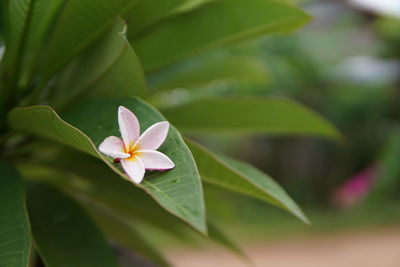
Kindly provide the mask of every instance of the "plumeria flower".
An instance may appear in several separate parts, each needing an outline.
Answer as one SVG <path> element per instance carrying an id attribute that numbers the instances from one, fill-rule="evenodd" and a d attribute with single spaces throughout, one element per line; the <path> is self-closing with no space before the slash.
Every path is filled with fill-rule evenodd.
<path id="1" fill-rule="evenodd" d="M 169 128 L 169 123 L 166 121 L 156 123 L 150 127 L 140 135 L 140 127 L 139 122 L 135 115 L 129 110 L 121 105 L 118 110 L 118 123 L 122 138 L 114 136 L 109 136 L 100 144 L 99 148 L 100 152 L 120 161 L 123 168 L 128 176 L 134 183 L 138 184 L 144 179 L 145 169 L 154 170 L 165 170 L 174 168 L 174 163 L 167 156 L 160 152 L 156 151 L 166 139 Z"/>

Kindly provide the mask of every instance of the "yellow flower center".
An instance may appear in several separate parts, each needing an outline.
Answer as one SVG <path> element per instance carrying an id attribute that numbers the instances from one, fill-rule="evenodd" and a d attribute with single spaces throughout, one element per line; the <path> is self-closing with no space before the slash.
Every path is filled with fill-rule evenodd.
<path id="1" fill-rule="evenodd" d="M 139 148 L 137 144 L 136 146 L 132 146 L 126 153 L 130 154 L 130 158 L 129 156 L 128 160 L 132 160 L 136 158 L 135 157 L 139 155 L 141 153 L 138 152 Z"/>

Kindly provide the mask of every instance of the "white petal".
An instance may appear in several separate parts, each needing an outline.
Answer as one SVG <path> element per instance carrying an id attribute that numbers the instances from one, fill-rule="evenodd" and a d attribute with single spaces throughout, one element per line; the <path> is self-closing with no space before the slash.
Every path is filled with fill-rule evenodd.
<path id="1" fill-rule="evenodd" d="M 133 158 L 126 159 L 122 159 L 121 162 L 122 166 L 126 173 L 132 181 L 138 184 L 143 180 L 145 172 L 145 170 L 143 162 L 137 157 L 133 157 Z"/>
<path id="2" fill-rule="evenodd" d="M 119 138 L 115 136 L 109 136 L 111 137 L 107 137 L 100 145 L 99 148 L 100 152 L 101 152 L 111 157 L 116 158 L 126 158 L 130 157 L 130 154 L 126 153 L 125 152 L 124 145 L 123 141 Z"/>
<path id="3" fill-rule="evenodd" d="M 163 121 L 155 124 L 149 127 L 139 138 L 137 142 L 138 148 L 140 150 L 155 150 L 159 148 L 165 140 L 168 133 L 169 128 L 169 124 L 167 121 Z"/>
<path id="4" fill-rule="evenodd" d="M 135 143 L 138 139 L 140 134 L 140 126 L 138 120 L 134 114 L 129 110 L 126 108 L 122 106 L 120 106 L 118 110 L 118 119 L 119 127 L 123 141 L 125 145 L 126 151 L 129 151 L 130 149 Z"/>
<path id="5" fill-rule="evenodd" d="M 138 150 L 137 152 L 136 150 L 137 158 L 138 156 L 143 163 L 145 168 L 145 169 L 156 170 L 165 170 L 169 169 L 174 168 L 175 165 L 172 161 L 172 160 L 162 153 L 157 151 L 151 150 Z"/>

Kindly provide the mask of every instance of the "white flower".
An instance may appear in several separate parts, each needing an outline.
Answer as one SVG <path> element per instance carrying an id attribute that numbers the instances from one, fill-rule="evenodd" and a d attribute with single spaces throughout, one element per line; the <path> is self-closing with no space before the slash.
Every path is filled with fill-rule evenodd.
<path id="1" fill-rule="evenodd" d="M 118 121 L 122 139 L 115 136 L 109 136 L 99 145 L 99 151 L 115 159 L 119 159 L 123 168 L 128 176 L 134 183 L 138 184 L 144 179 L 145 169 L 154 170 L 165 170 L 174 168 L 174 164 L 167 156 L 160 152 L 156 151 L 162 144 L 166 138 L 169 128 L 169 124 L 167 121 L 159 122 L 151 126 L 140 136 L 140 128 L 138 120 L 132 112 L 121 105 L 118 110 Z"/>

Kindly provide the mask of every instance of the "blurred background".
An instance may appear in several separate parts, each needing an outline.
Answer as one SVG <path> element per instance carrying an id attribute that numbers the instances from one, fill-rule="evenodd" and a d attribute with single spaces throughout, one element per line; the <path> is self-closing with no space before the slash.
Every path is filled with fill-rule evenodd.
<path id="1" fill-rule="evenodd" d="M 179 88 L 179 84 L 169 80 L 171 91 L 155 97 L 152 101 L 162 105 L 174 105 L 191 99 L 217 95 L 249 94 L 287 97 L 295 99 L 320 113 L 340 129 L 344 136 L 343 142 L 337 143 L 328 140 L 306 137 L 272 137 L 212 136 L 198 140 L 215 151 L 226 153 L 251 163 L 269 174 L 281 184 L 304 210 L 312 222 L 312 226 L 305 225 L 289 215 L 260 201 L 220 191 L 216 188 L 209 188 L 206 198 L 210 218 L 218 218 L 226 232 L 249 254 L 250 260 L 257 266 L 292 267 L 311 266 L 400 266 L 400 60 L 400 0 L 355 0 L 295 1 L 312 15 L 315 19 L 303 29 L 294 33 L 258 39 L 202 54 L 189 61 L 178 63 L 168 74 L 175 71 L 177 76 L 192 68 L 209 73 L 216 77 L 206 77 L 207 82 L 195 77 L 188 77 L 192 83 L 191 87 Z M 167 247 L 167 257 L 177 266 L 247 266 L 247 262 L 217 247 L 202 246 L 202 240 L 197 240 L 192 247 L 177 242 L 167 236 L 160 238 L 161 233 L 154 233 L 158 244 L 163 251 Z M 162 72 L 149 81 L 153 88 L 166 87 Z"/>

